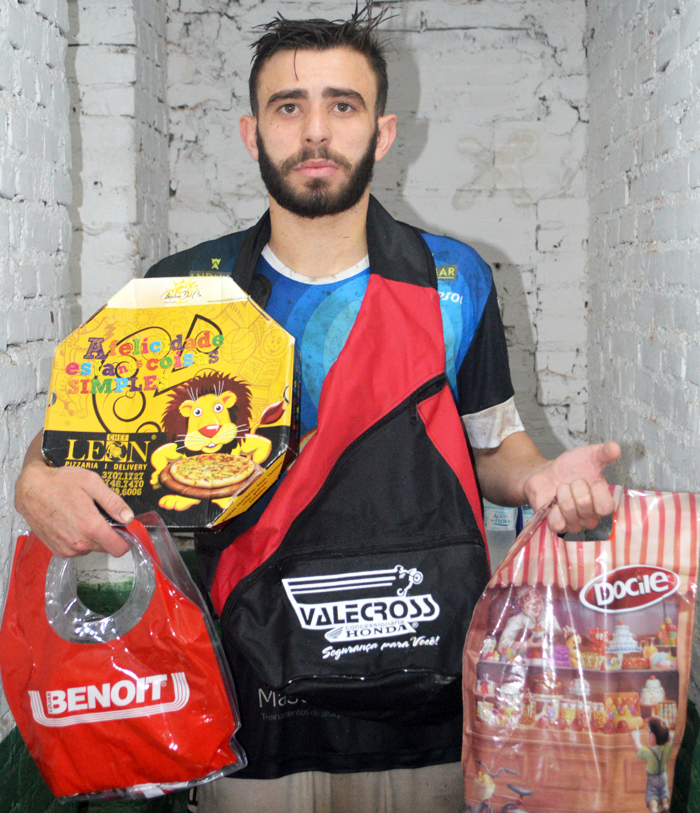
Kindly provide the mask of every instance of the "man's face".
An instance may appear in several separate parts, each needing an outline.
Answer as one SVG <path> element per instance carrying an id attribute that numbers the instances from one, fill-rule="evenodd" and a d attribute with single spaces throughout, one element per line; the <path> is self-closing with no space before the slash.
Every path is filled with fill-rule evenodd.
<path id="1" fill-rule="evenodd" d="M 374 165 L 387 152 L 395 133 L 395 116 L 375 117 L 376 79 L 366 58 L 352 49 L 341 47 L 319 52 L 306 50 L 277 52 L 261 69 L 258 85 L 258 118 L 243 117 L 241 121 L 242 137 L 251 154 L 259 163 L 262 178 L 272 198 L 283 208 L 301 217 L 312 218 L 341 213 L 354 206 L 367 191 Z"/>
<path id="2" fill-rule="evenodd" d="M 286 159 L 279 165 L 275 164 L 268 153 L 259 130 L 257 134 L 258 163 L 262 179 L 270 196 L 283 208 L 301 217 L 312 218 L 341 213 L 355 205 L 360 199 L 369 185 L 374 169 L 377 134 L 375 130 L 363 155 L 354 166 L 342 155 L 322 146 L 315 148 L 307 147 Z M 304 178 L 302 188 L 292 183 L 296 173 L 305 166 L 335 165 L 345 172 L 346 178 L 342 184 L 334 186 L 324 176 Z"/>
<path id="3" fill-rule="evenodd" d="M 542 601 L 538 591 L 534 590 L 531 590 L 520 598 L 520 605 L 523 612 L 530 617 L 535 620 L 539 618 L 543 608 Z"/>

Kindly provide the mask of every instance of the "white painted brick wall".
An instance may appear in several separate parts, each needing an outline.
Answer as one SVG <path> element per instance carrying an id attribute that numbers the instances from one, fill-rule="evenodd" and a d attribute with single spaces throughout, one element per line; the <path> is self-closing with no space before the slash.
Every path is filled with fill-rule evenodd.
<path id="1" fill-rule="evenodd" d="M 165 96 L 165 3 L 151 0 L 108 0 L 80 3 L 75 0 L 0 0 L 0 407 L 4 413 L 0 428 L 0 459 L 3 471 L 0 513 L 0 600 L 3 595 L 10 566 L 11 540 L 23 523 L 12 510 L 13 488 L 26 447 L 43 422 L 52 355 L 57 341 L 103 304 L 111 294 L 167 252 L 168 159 Z M 0 738 L 10 726 L 9 713 L 0 697 Z"/>
<path id="2" fill-rule="evenodd" d="M 25 526 L 13 509 L 13 487 L 28 443 L 42 425 L 53 349 L 69 329 L 75 296 L 69 273 L 71 231 L 67 208 L 70 201 L 70 136 L 68 122 L 68 93 L 63 66 L 68 25 L 66 0 L 44 0 L 19 4 L 13 0 L 0 0 L 0 411 L 0 605 L 4 599 L 14 536 Z M 0 694 L 0 739 L 9 729 L 11 721 L 4 699 Z"/>
<path id="3" fill-rule="evenodd" d="M 446 0 L 404 0 L 394 3 L 396 17 L 383 26 L 391 40 L 389 109 L 400 116 L 399 138 L 388 157 L 377 168 L 373 190 L 397 217 L 469 242 L 492 264 L 501 297 L 511 352 L 511 365 L 522 416 L 546 454 L 584 441 L 586 434 L 586 265 L 587 209 L 584 167 L 587 122 L 584 0 L 487 0 L 479 3 L 457 3 Z M 256 168 L 238 139 L 238 118 L 248 111 L 247 85 L 254 25 L 268 21 L 278 9 L 285 17 L 346 17 L 354 5 L 350 2 L 317 3 L 282 0 L 274 5 L 255 3 L 230 4 L 216 0 L 168 0 L 168 99 L 171 109 L 171 249 L 180 249 L 251 224 L 265 209 L 265 198 Z"/>
<path id="4" fill-rule="evenodd" d="M 82 318 L 86 319 L 131 278 L 140 277 L 147 267 L 167 253 L 167 217 L 168 195 L 167 117 L 165 101 L 165 0 L 69 0 L 70 42 L 67 63 L 72 105 L 74 199 L 71 213 L 75 234 L 71 263 L 75 279 L 79 281 Z"/>
<path id="5" fill-rule="evenodd" d="M 166 0 L 133 0 L 136 20 L 136 87 L 135 102 L 136 140 L 136 183 L 139 262 L 141 275 L 156 261 L 168 253 L 169 160 L 168 153 L 168 119 L 166 101 L 167 50 L 165 37 L 166 29 Z"/>
<path id="6" fill-rule="evenodd" d="M 624 445 L 623 464 L 617 468 L 620 478 L 627 486 L 665 490 L 700 491 L 700 281 L 698 261 L 700 242 L 700 8 L 699 0 L 634 0 L 624 5 L 594 0 L 589 3 L 588 41 L 591 121 L 589 151 L 590 240 L 589 245 L 590 291 L 589 415 L 592 438 L 614 437 Z M 700 639 L 697 626 L 692 693 L 696 702 L 700 699 Z"/>

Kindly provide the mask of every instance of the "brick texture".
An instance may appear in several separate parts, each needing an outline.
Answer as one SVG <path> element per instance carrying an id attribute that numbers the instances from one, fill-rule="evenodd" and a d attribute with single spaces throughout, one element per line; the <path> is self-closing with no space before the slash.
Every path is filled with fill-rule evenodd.
<path id="1" fill-rule="evenodd" d="M 2 466 L 0 517 L 0 600 L 4 592 L 10 567 L 11 541 L 23 522 L 12 510 L 13 488 L 27 444 L 43 424 L 52 355 L 57 342 L 104 303 L 109 296 L 167 252 L 168 159 L 165 96 L 165 3 L 158 0 L 96 0 L 89 2 L 58 0 L 0 0 L 0 408 L 4 412 L 0 428 L 0 462 Z M 8 710 L 0 695 L 0 739 L 12 724 Z"/>
<path id="2" fill-rule="evenodd" d="M 655 1 L 613 4 L 596 0 L 590 2 L 587 39 L 590 71 L 589 197 L 590 201 L 589 271 L 590 287 L 589 417 L 592 439 L 614 437 L 623 444 L 624 456 L 617 473 L 626 486 L 664 490 L 699 491 L 700 365 L 698 314 L 700 310 L 697 258 L 700 247 L 700 191 L 698 184 L 700 136 L 700 4 L 697 0 Z M 696 627 L 695 664 L 692 692 L 696 701 L 700 692 L 700 642 Z"/>
<path id="3" fill-rule="evenodd" d="M 14 484 L 26 447 L 43 423 L 51 359 L 56 342 L 70 329 L 75 302 L 75 291 L 68 274 L 71 231 L 67 208 L 71 196 L 70 169 L 70 136 L 68 122 L 68 94 L 64 71 L 67 23 L 66 2 L 18 3 L 13 0 L 0 0 L 0 411 L 0 601 L 4 597 L 13 541 L 23 522 L 12 510 Z M 0 695 L 0 739 L 12 724 L 4 700 Z"/>
<path id="4" fill-rule="evenodd" d="M 71 262 L 74 279 L 79 280 L 81 316 L 84 321 L 118 290 L 167 252 L 168 160 L 168 126 L 165 99 L 165 0 L 69 0 L 70 33 L 66 66 L 71 96 L 72 113 L 74 197 L 71 212 L 74 234 Z"/>

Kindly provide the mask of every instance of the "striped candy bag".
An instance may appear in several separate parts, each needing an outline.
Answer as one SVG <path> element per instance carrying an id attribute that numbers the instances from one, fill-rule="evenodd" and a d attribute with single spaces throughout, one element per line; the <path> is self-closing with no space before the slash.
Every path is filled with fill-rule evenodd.
<path id="1" fill-rule="evenodd" d="M 493 576 L 475 610 L 464 650 L 463 689 L 464 711 L 463 763 L 466 813 L 529 810 L 578 813 L 619 813 L 669 809 L 675 759 L 681 742 L 686 715 L 697 574 L 699 499 L 695 494 L 626 491 L 619 487 L 614 490 L 616 506 L 610 538 L 598 541 L 566 541 L 551 532 L 546 522 L 547 508 L 532 517 Z"/>

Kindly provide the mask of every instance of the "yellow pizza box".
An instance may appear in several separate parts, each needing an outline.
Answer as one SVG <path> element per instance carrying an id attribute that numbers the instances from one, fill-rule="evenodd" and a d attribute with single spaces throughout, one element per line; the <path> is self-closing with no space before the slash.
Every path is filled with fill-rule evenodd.
<path id="1" fill-rule="evenodd" d="M 138 514 L 156 509 L 169 527 L 181 529 L 214 528 L 249 508 L 274 482 L 297 451 L 299 363 L 294 340 L 228 277 L 190 277 L 134 280 L 114 296 L 106 306 L 59 345 L 54 356 L 43 440 L 43 455 L 53 466 L 78 466 L 96 471 Z"/>

